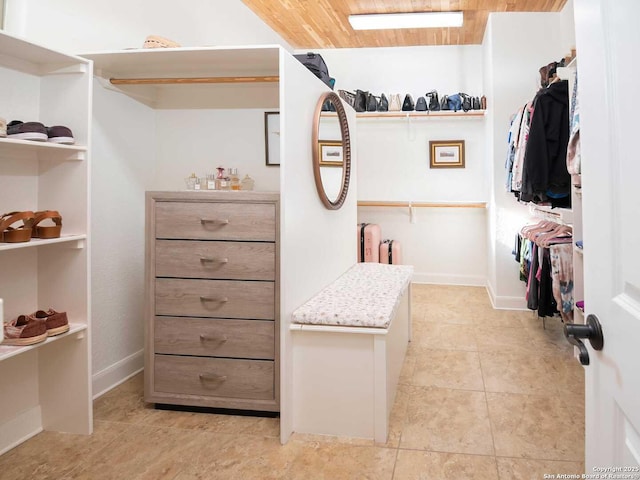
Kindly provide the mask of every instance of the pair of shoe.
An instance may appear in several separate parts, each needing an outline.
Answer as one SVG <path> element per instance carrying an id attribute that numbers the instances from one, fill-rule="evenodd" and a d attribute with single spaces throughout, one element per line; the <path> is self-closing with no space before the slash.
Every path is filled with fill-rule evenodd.
<path id="1" fill-rule="evenodd" d="M 66 312 L 58 312 L 52 309 L 48 309 L 47 311 L 39 310 L 29 315 L 21 315 L 7 323 L 3 324 L 4 334 L 4 339 L 2 344 L 16 346 L 26 346 L 35 344 L 43 341 L 50 336 L 55 336 L 67 332 L 70 328 Z"/>
<path id="2" fill-rule="evenodd" d="M 57 126 L 47 127 L 39 122 L 25 122 L 14 120 L 9 123 L 6 129 L 8 138 L 13 139 L 39 141 L 47 141 L 52 143 L 72 145 L 75 141 L 71 130 L 65 126 Z"/>
<path id="3" fill-rule="evenodd" d="M 34 212 L 30 211 L 16 212 L 10 212 L 0 216 L 0 242 L 9 243 L 14 243 L 27 242 L 34 238 L 48 239 L 59 238 L 61 234 L 62 224 L 62 217 L 58 211 L 47 210 Z M 45 221 L 50 221 L 54 225 L 39 225 Z M 21 221 L 21 225 L 15 225 Z"/>

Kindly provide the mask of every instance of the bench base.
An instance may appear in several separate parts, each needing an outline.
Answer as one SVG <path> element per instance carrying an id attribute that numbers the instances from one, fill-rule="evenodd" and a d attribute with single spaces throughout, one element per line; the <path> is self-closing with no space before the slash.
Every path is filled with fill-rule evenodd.
<path id="1" fill-rule="evenodd" d="M 387 443 L 389 417 L 393 404 L 410 334 L 410 286 L 403 296 L 392 321 L 387 329 L 309 325 L 292 325 L 293 353 L 293 424 L 295 432 L 372 439 L 379 443 Z"/>

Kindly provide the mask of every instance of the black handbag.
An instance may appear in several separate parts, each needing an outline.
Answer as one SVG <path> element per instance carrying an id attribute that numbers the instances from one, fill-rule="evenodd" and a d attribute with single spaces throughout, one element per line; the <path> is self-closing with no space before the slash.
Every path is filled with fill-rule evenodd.
<path id="1" fill-rule="evenodd" d="M 324 101 L 322 106 L 321 111 L 332 112 L 336 112 L 336 109 L 334 103 L 329 99 L 328 99 Z"/>
<path id="2" fill-rule="evenodd" d="M 435 90 L 434 90 L 426 94 L 426 96 L 429 100 L 428 109 L 431 111 L 438 111 L 442 108 L 441 107 L 439 100 L 437 91 Z"/>
<path id="3" fill-rule="evenodd" d="M 355 108 L 355 99 L 356 95 L 352 92 L 351 92 L 344 90 L 338 90 L 339 97 L 342 99 L 349 105 L 353 108 Z"/>
<path id="4" fill-rule="evenodd" d="M 380 97 L 380 101 L 378 103 L 378 111 L 381 112 L 387 112 L 389 109 L 389 103 L 387 98 L 383 92 Z"/>
<path id="5" fill-rule="evenodd" d="M 413 111 L 414 109 L 414 102 L 411 95 L 407 93 L 404 99 L 402 107 L 402 111 Z"/>
<path id="6" fill-rule="evenodd" d="M 480 110 L 481 108 L 480 99 L 477 97 L 473 97 L 472 100 L 472 109 L 475 110 Z"/>
<path id="7" fill-rule="evenodd" d="M 373 112 L 377 111 L 378 106 L 378 102 L 375 96 L 374 95 L 369 93 L 368 95 L 366 109 L 369 112 Z"/>
<path id="8" fill-rule="evenodd" d="M 462 109 L 464 112 L 468 112 L 472 107 L 471 97 L 465 93 L 461 93 L 459 94 L 462 99 Z"/>
<path id="9" fill-rule="evenodd" d="M 416 111 L 427 111 L 427 103 L 425 98 L 421 96 L 422 97 L 419 97 L 416 103 L 415 108 Z"/>
<path id="10" fill-rule="evenodd" d="M 356 94 L 355 99 L 354 108 L 356 112 L 366 112 L 367 106 L 368 92 L 359 90 L 356 90 Z"/>
<path id="11" fill-rule="evenodd" d="M 441 102 L 441 110 L 450 110 L 449 105 L 449 100 L 447 95 L 443 95 Z"/>

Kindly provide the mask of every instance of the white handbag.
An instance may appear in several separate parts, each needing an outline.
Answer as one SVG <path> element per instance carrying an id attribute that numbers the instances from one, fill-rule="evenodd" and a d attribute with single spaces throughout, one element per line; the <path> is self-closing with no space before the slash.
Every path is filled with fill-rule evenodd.
<path id="1" fill-rule="evenodd" d="M 402 101 L 400 97 L 400 94 L 390 94 L 389 101 L 389 111 L 400 111 L 402 108 Z"/>

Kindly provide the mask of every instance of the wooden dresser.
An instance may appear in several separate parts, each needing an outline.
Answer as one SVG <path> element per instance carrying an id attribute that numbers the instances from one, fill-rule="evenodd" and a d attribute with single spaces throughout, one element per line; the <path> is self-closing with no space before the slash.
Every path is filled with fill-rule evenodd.
<path id="1" fill-rule="evenodd" d="M 145 377 L 145 401 L 153 403 L 279 412 L 279 193 L 245 192 L 185 191 L 181 192 L 146 192 L 146 279 L 147 291 Z"/>

